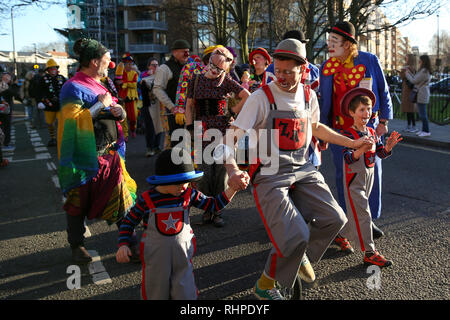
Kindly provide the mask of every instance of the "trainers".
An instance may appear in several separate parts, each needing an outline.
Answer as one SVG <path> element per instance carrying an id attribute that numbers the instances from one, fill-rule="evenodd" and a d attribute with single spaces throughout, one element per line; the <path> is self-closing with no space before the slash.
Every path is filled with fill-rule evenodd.
<path id="1" fill-rule="evenodd" d="M 256 283 L 253 289 L 254 295 L 260 300 L 285 300 L 278 289 L 276 288 L 275 288 L 264 290 L 259 289 L 257 283 Z"/>
<path id="2" fill-rule="evenodd" d="M 367 265 L 375 265 L 381 267 L 387 267 L 392 265 L 394 263 L 390 260 L 388 260 L 382 255 L 377 251 L 373 251 L 375 252 L 366 252 L 364 256 L 364 264 Z"/>
<path id="3" fill-rule="evenodd" d="M 423 132 L 419 132 L 421 133 L 417 135 L 420 137 L 427 137 L 431 135 L 431 133 L 430 132 L 426 132 L 422 131 Z"/>
<path id="4" fill-rule="evenodd" d="M 217 215 L 213 214 L 212 222 L 215 227 L 224 227 L 225 223 L 224 224 L 224 219 L 219 215 Z"/>
<path id="5" fill-rule="evenodd" d="M 147 151 L 145 155 L 146 157 L 150 157 L 154 155 L 155 153 L 153 149 L 147 149 Z"/>
<path id="6" fill-rule="evenodd" d="M 84 246 L 78 246 L 80 247 L 72 248 L 72 260 L 77 263 L 87 263 L 92 261 L 92 258 Z"/>
<path id="7" fill-rule="evenodd" d="M 409 132 L 414 133 L 418 132 L 420 130 L 414 127 L 412 127 L 409 131 Z"/>
<path id="8" fill-rule="evenodd" d="M 56 139 L 50 139 L 47 145 L 49 147 L 56 146 L 57 144 L 57 143 Z"/>
<path id="9" fill-rule="evenodd" d="M 301 263 L 298 273 L 298 274 L 302 280 L 308 283 L 311 283 L 315 281 L 316 277 L 313 269 L 309 260 L 305 253 L 304 253 Z"/>
<path id="10" fill-rule="evenodd" d="M 349 241 L 347 238 L 341 237 L 339 237 L 339 236 L 334 239 L 335 243 L 341 247 L 341 251 L 342 251 L 348 254 L 354 253 L 354 250 Z"/>

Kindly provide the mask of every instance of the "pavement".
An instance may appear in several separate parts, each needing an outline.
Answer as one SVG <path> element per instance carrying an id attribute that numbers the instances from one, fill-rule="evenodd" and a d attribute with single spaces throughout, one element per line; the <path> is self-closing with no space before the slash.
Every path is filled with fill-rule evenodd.
<path id="1" fill-rule="evenodd" d="M 450 150 L 450 125 L 438 125 L 434 123 L 430 122 L 429 124 L 431 136 L 427 137 L 418 137 L 415 133 L 405 132 L 404 129 L 406 128 L 407 124 L 406 120 L 396 119 L 391 119 L 388 124 L 389 134 L 394 130 L 398 132 L 402 135 L 404 143 L 410 143 L 418 145 L 440 148 Z M 422 121 L 416 121 L 416 128 L 420 130 L 422 127 Z"/>

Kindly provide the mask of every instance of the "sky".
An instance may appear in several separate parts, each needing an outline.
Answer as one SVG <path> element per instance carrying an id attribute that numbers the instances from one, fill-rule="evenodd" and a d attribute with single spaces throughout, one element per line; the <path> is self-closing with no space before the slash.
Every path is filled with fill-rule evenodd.
<path id="1" fill-rule="evenodd" d="M 56 33 L 52 28 L 63 28 L 67 27 L 67 22 L 66 7 L 54 5 L 44 11 L 43 9 L 32 6 L 20 8 L 20 12 L 14 15 L 14 20 L 15 42 L 16 51 L 20 51 L 25 46 L 33 46 L 33 43 L 45 43 L 59 41 L 64 41 L 64 38 Z M 404 27 L 399 27 L 403 36 L 408 36 L 410 39 L 411 46 L 419 46 L 420 53 L 429 51 L 429 43 L 431 36 L 437 32 L 437 15 L 412 22 Z M 0 50 L 12 51 L 11 19 L 4 19 L 2 28 L 3 32 L 0 33 Z M 440 30 L 447 30 L 450 34 L 450 10 L 449 6 L 445 6 L 440 10 L 439 25 Z"/>

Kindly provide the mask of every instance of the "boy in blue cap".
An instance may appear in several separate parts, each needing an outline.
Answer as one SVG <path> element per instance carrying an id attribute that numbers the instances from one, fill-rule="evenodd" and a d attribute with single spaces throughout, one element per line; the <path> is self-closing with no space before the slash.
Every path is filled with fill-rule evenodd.
<path id="1" fill-rule="evenodd" d="M 119 248 L 116 255 L 116 260 L 120 263 L 129 262 L 129 256 L 133 256 L 130 248 L 132 233 L 142 219 L 148 220 L 148 225 L 141 241 L 140 248 L 140 255 L 143 266 L 141 293 L 142 299 L 172 299 L 195 300 L 199 296 L 195 283 L 193 271 L 192 258 L 195 252 L 195 237 L 189 222 L 189 211 L 191 206 L 204 210 L 215 212 L 222 210 L 227 205 L 238 190 L 229 187 L 223 192 L 215 197 L 208 197 L 189 186 L 190 182 L 198 181 L 203 176 L 203 172 L 195 171 L 190 154 L 183 149 L 176 148 L 163 151 L 158 157 L 155 164 L 156 175 L 146 178 L 152 187 L 140 195 L 131 211 L 123 219 L 119 231 Z"/>

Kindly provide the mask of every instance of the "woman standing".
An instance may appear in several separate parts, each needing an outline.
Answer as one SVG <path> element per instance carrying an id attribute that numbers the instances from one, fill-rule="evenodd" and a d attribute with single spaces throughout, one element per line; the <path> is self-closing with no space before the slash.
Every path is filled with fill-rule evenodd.
<path id="1" fill-rule="evenodd" d="M 229 95 L 233 93 L 241 100 L 232 107 L 232 113 L 238 114 L 250 93 L 238 83 L 230 77 L 229 72 L 233 57 L 229 50 L 223 47 L 219 47 L 213 51 L 206 66 L 204 68 L 204 73 L 195 75 L 189 82 L 186 106 L 186 124 L 188 130 L 193 131 L 194 121 L 199 121 L 202 125 L 203 133 L 209 129 L 219 129 L 224 137 L 229 124 L 234 120 L 226 114 L 226 100 Z M 224 191 L 227 186 L 227 174 L 223 164 L 218 164 L 214 163 L 210 165 L 204 163 L 204 160 L 199 169 L 204 172 L 204 176 L 198 184 L 198 189 L 206 195 L 212 196 Z M 223 220 L 218 213 L 205 212 L 203 219 L 203 223 L 213 222 L 215 226 L 220 227 L 224 225 Z M 202 148 L 202 152 L 210 142 L 210 141 L 203 141 Z"/>
<path id="2" fill-rule="evenodd" d="M 431 78 L 431 64 L 430 59 L 428 55 L 423 55 L 419 57 L 419 65 L 418 67 L 419 71 L 414 75 L 410 72 L 406 71 L 405 75 L 408 81 L 414 84 L 417 91 L 417 104 L 419 111 L 419 115 L 421 119 L 422 123 L 422 130 L 416 134 L 420 137 L 426 137 L 431 135 L 429 128 L 429 124 L 427 114 L 427 104 L 429 103 L 430 95 L 429 85 Z"/>
<path id="3" fill-rule="evenodd" d="M 406 113 L 407 119 L 407 126 L 404 131 L 414 133 L 419 131 L 415 126 L 415 103 L 411 102 L 410 97 L 411 91 L 414 86 L 406 77 L 406 72 L 410 72 L 413 76 L 416 72 L 416 57 L 412 54 L 408 54 L 406 57 L 406 65 L 402 69 L 400 73 L 401 78 L 402 78 L 401 109 L 402 112 Z"/>

